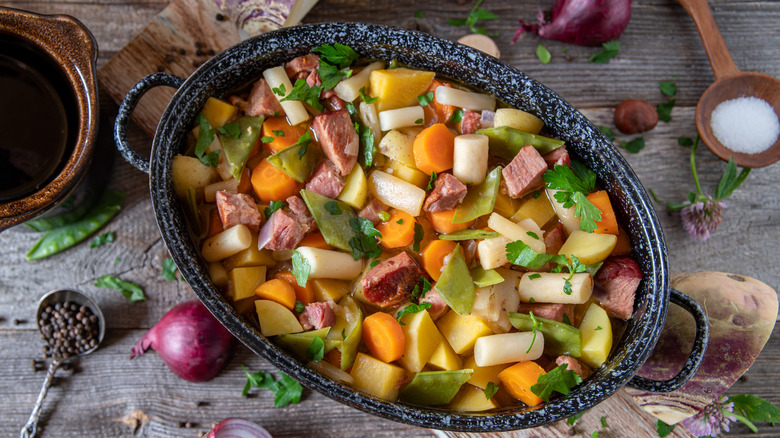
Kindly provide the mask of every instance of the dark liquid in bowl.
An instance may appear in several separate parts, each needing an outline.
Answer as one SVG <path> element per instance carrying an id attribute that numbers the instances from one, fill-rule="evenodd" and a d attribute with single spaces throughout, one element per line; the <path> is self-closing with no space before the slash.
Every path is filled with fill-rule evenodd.
<path id="1" fill-rule="evenodd" d="M 13 54 L 10 56 L 0 53 L 0 142 L 0 202 L 21 198 L 37 191 L 52 179 L 64 160 L 69 138 L 68 119 L 65 106 L 59 96 L 58 91 L 49 79 L 53 73 L 47 70 L 45 75 L 40 71 Z"/>

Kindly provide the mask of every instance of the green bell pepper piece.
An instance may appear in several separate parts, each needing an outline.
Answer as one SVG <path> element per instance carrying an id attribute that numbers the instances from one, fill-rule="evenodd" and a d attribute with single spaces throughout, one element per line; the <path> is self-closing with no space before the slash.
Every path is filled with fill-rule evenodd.
<path id="1" fill-rule="evenodd" d="M 495 269 L 485 270 L 478 264 L 477 266 L 471 269 L 470 274 L 473 280 L 475 286 L 478 288 L 486 287 L 503 282 L 505 280 Z"/>
<path id="2" fill-rule="evenodd" d="M 324 354 L 341 345 L 341 341 L 326 338 L 331 327 L 326 327 L 321 329 L 306 332 L 289 334 L 281 334 L 275 338 L 276 343 L 286 348 L 302 359 L 307 361 L 306 352 L 314 337 L 322 338 L 324 342 Z"/>
<path id="3" fill-rule="evenodd" d="M 465 197 L 461 203 L 456 209 L 452 222 L 453 224 L 468 222 L 493 211 L 500 184 L 501 176 L 501 167 L 499 166 L 491 171 L 483 182 L 475 186 L 470 187 Z"/>
<path id="4" fill-rule="evenodd" d="M 450 403 L 462 386 L 470 378 L 473 373 L 472 368 L 452 371 L 429 371 L 416 373 L 410 382 L 401 389 L 399 396 L 401 400 L 418 405 L 429 406 L 444 405 Z"/>
<path id="5" fill-rule="evenodd" d="M 539 135 L 526 132 L 506 126 L 501 127 L 480 129 L 475 132 L 489 137 L 489 151 L 492 154 L 510 161 L 514 159 L 520 149 L 527 145 L 532 145 L 543 155 L 565 144 L 565 142 L 560 140 L 550 138 Z"/>
<path id="6" fill-rule="evenodd" d="M 349 242 L 355 234 L 350 224 L 350 219 L 357 217 L 350 206 L 344 202 L 332 199 L 311 191 L 303 189 L 301 195 L 319 228 L 324 238 L 328 244 L 339 249 L 350 252 L 352 251 Z M 339 207 L 340 214 L 333 214 L 324 206 L 332 202 Z"/>
<path id="7" fill-rule="evenodd" d="M 580 357 L 582 345 L 582 332 L 578 329 L 570 325 L 556 321 L 538 317 L 534 318 L 540 323 L 539 330 L 544 336 L 544 349 L 549 353 L 555 355 L 568 355 L 574 357 Z M 515 328 L 522 331 L 531 331 L 533 328 L 533 322 L 530 315 L 519 313 L 509 312 L 508 315 L 510 321 Z"/>
<path id="8" fill-rule="evenodd" d="M 267 158 L 268 162 L 278 169 L 284 172 L 296 181 L 303 184 L 311 173 L 321 157 L 321 149 L 316 145 L 310 142 L 311 135 L 308 131 L 294 144 L 274 154 Z"/>
<path id="9" fill-rule="evenodd" d="M 471 277 L 466 263 L 461 251 L 460 245 L 457 245 L 449 261 L 442 272 L 441 276 L 434 286 L 444 301 L 458 314 L 465 315 L 471 313 L 475 298 L 475 293 L 474 284 Z"/>
<path id="10" fill-rule="evenodd" d="M 498 237 L 499 233 L 493 231 L 489 231 L 478 229 L 468 229 L 447 234 L 442 234 L 437 237 L 441 240 L 458 241 L 465 240 L 478 239 L 482 239 Z"/>
<path id="11" fill-rule="evenodd" d="M 262 126 L 264 120 L 264 116 L 242 116 L 232 123 L 238 123 L 239 133 L 238 138 L 217 132 L 221 144 L 224 155 L 229 164 L 229 168 L 232 176 L 238 180 L 241 176 L 245 164 L 260 135 Z"/>

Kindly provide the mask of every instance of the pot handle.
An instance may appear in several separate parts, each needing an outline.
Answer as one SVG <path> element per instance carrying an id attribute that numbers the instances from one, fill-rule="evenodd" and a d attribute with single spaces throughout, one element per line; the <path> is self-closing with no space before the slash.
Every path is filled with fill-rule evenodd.
<path id="1" fill-rule="evenodd" d="M 155 87 L 164 85 L 177 89 L 184 83 L 185 79 L 168 73 L 154 73 L 143 78 L 134 86 L 130 89 L 120 105 L 114 126 L 114 138 L 117 148 L 125 159 L 132 165 L 141 171 L 148 174 L 150 166 L 149 159 L 143 156 L 133 149 L 128 142 L 126 133 L 128 120 L 142 96 L 148 91 Z"/>
<path id="2" fill-rule="evenodd" d="M 710 332 L 708 319 L 702 307 L 692 298 L 675 289 L 671 289 L 671 294 L 670 301 L 688 311 L 694 318 L 696 325 L 695 337 L 691 353 L 679 373 L 670 379 L 663 381 L 657 381 L 636 376 L 631 379 L 627 385 L 634 388 L 646 391 L 663 393 L 673 391 L 678 389 L 688 382 L 698 369 L 705 355 L 709 339 Z"/>

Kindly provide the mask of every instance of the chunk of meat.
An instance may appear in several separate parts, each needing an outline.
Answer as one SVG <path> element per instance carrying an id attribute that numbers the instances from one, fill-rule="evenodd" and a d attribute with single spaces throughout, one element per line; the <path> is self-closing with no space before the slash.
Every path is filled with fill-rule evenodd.
<path id="1" fill-rule="evenodd" d="M 253 198 L 248 195 L 222 191 L 216 191 L 216 203 L 220 218 L 224 229 L 240 224 L 245 225 L 252 230 L 257 231 L 262 220 L 262 217 Z"/>
<path id="2" fill-rule="evenodd" d="M 555 227 L 544 235 L 544 241 L 546 248 L 546 253 L 551 254 L 558 254 L 559 250 L 563 245 L 566 239 L 566 236 L 564 228 L 562 224 L 558 223 Z"/>
<path id="3" fill-rule="evenodd" d="M 479 129 L 481 129 L 481 114 L 467 109 L 463 113 L 460 126 L 461 134 L 473 134 Z"/>
<path id="4" fill-rule="evenodd" d="M 346 102 L 337 96 L 336 96 L 334 91 L 333 95 L 327 97 L 326 106 L 332 111 L 337 111 L 346 108 Z M 328 90 L 331 91 L 333 90 Z"/>
<path id="5" fill-rule="evenodd" d="M 299 316 L 299 321 L 304 331 L 315 329 L 319 329 L 332 326 L 335 324 L 335 315 L 333 310 L 329 304 L 325 302 L 315 302 L 307 305 L 304 310 Z"/>
<path id="6" fill-rule="evenodd" d="M 527 314 L 533 312 L 534 316 L 557 321 L 562 322 L 565 320 L 563 318 L 565 314 L 570 322 L 574 321 L 574 304 L 558 304 L 536 303 L 520 303 L 518 310 L 518 312 Z"/>
<path id="7" fill-rule="evenodd" d="M 271 116 L 285 114 L 278 100 L 264 79 L 261 79 L 254 83 L 244 110 L 247 115 L 254 116 L 264 115 Z"/>
<path id="8" fill-rule="evenodd" d="M 315 227 L 316 223 L 304 202 L 299 196 L 291 196 L 286 199 L 287 203 L 293 218 L 301 227 L 304 233 L 306 233 Z"/>
<path id="9" fill-rule="evenodd" d="M 320 76 L 317 70 L 310 72 L 306 78 L 307 85 L 311 88 L 317 86 L 322 85 L 322 81 Z M 321 90 L 319 98 L 322 99 L 327 99 L 335 95 L 335 92 L 332 90 Z"/>
<path id="10" fill-rule="evenodd" d="M 259 241 L 264 243 L 264 237 L 269 239 L 260 249 L 266 248 L 272 250 L 292 250 L 298 245 L 306 233 L 293 215 L 281 209 L 274 211 L 269 220 L 264 226 L 260 233 Z"/>
<path id="11" fill-rule="evenodd" d="M 628 256 L 614 256 L 606 259 L 594 278 L 595 286 L 593 296 L 600 301 L 601 306 L 612 316 L 626 320 L 632 317 L 636 291 L 642 279 L 642 273 L 640 267 L 634 259 Z"/>
<path id="12" fill-rule="evenodd" d="M 544 155 L 543 158 L 547 164 L 549 169 L 553 169 L 555 165 L 560 165 L 571 166 L 571 159 L 567 150 L 565 146 L 561 146 Z"/>
<path id="13" fill-rule="evenodd" d="M 567 370 L 573 371 L 583 379 L 585 379 L 591 375 L 591 371 L 589 367 L 581 362 L 575 358 L 564 355 L 557 357 L 555 362 L 558 367 L 563 364 L 567 364 Z"/>
<path id="14" fill-rule="evenodd" d="M 298 77 L 299 73 L 305 73 L 304 79 L 312 71 L 318 68 L 320 56 L 311 53 L 306 55 L 295 58 L 284 65 L 285 71 L 288 77 Z"/>
<path id="15" fill-rule="evenodd" d="M 310 191 L 315 192 L 324 196 L 335 199 L 341 192 L 345 185 L 345 180 L 331 161 L 326 159 L 319 164 L 314 170 L 309 180 L 306 184 L 305 188 Z"/>
<path id="16" fill-rule="evenodd" d="M 446 313 L 449 309 L 449 307 L 438 292 L 434 289 L 430 289 L 425 295 L 425 296 L 419 299 L 420 304 L 426 303 L 430 303 L 432 305 L 427 310 L 433 321 L 435 321 Z"/>
<path id="17" fill-rule="evenodd" d="M 405 252 L 400 253 L 380 263 L 366 273 L 361 282 L 364 296 L 370 302 L 383 308 L 396 307 L 409 299 L 415 286 L 419 284 L 422 278 L 427 276 L 424 270 Z"/>
<path id="18" fill-rule="evenodd" d="M 508 166 L 502 169 L 502 174 L 506 183 L 509 196 L 513 198 L 519 198 L 530 192 L 543 186 L 544 182 L 542 176 L 548 168 L 545 161 L 533 145 L 525 145 L 518 153 Z"/>
<path id="19" fill-rule="evenodd" d="M 370 201 L 358 212 L 358 216 L 359 216 L 370 221 L 375 225 L 383 221 L 381 219 L 379 216 L 379 212 L 385 212 L 389 209 L 382 202 L 374 198 Z"/>
<path id="20" fill-rule="evenodd" d="M 342 175 L 346 176 L 351 172 L 357 161 L 359 146 L 359 139 L 353 123 L 347 110 L 343 109 L 336 111 L 322 113 L 316 116 L 313 121 L 313 128 L 322 147 L 324 153 L 328 159 L 330 159 Z"/>
<path id="21" fill-rule="evenodd" d="M 447 173 L 441 173 L 436 180 L 435 186 L 431 192 L 427 197 L 423 206 L 423 210 L 429 212 L 440 212 L 454 209 L 465 198 L 467 191 L 467 187 L 451 174 Z"/>

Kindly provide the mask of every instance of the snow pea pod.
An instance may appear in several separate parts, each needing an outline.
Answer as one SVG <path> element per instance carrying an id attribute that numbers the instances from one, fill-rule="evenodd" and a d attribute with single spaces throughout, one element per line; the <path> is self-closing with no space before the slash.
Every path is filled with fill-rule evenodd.
<path id="1" fill-rule="evenodd" d="M 82 241 L 105 225 L 120 209 L 126 197 L 124 193 L 109 190 L 104 192 L 98 201 L 81 219 L 68 225 L 47 232 L 33 247 L 26 255 L 27 260 L 37 260 L 62 251 Z"/>
<path id="2" fill-rule="evenodd" d="M 276 337 L 276 342 L 291 351 L 303 360 L 307 360 L 306 352 L 315 336 L 323 339 L 324 346 L 323 353 L 327 353 L 341 344 L 340 340 L 325 339 L 331 327 L 326 327 L 321 329 L 300 333 L 281 334 Z"/>
<path id="3" fill-rule="evenodd" d="M 442 272 L 441 276 L 434 286 L 442 298 L 448 305 L 452 309 L 459 314 L 464 315 L 471 313 L 475 298 L 474 284 L 459 245 L 457 245 L 452 256 Z"/>
<path id="4" fill-rule="evenodd" d="M 72 223 L 84 216 L 97 201 L 100 195 L 99 191 L 91 190 L 89 194 L 82 202 L 79 206 L 72 210 L 62 214 L 52 217 L 32 220 L 24 223 L 33 230 L 40 232 L 49 231 Z"/>
<path id="5" fill-rule="evenodd" d="M 568 355 L 574 357 L 580 357 L 582 352 L 582 332 L 578 329 L 570 325 L 556 321 L 539 317 L 534 317 L 540 324 L 538 329 L 544 336 L 544 349 L 549 353 L 555 355 Z M 529 331 L 533 330 L 533 322 L 530 315 L 519 313 L 509 312 L 508 316 L 513 326 L 520 331 Z"/>
<path id="6" fill-rule="evenodd" d="M 331 338 L 341 339 L 341 344 L 337 347 L 341 353 L 340 369 L 345 370 L 352 366 L 356 358 L 358 352 L 358 348 L 361 344 L 363 329 L 363 320 L 364 316 L 360 306 L 353 298 L 346 296 L 339 304 L 339 308 L 343 309 L 344 317 L 338 316 L 336 322 L 329 334 Z"/>
<path id="7" fill-rule="evenodd" d="M 298 142 L 274 154 L 267 158 L 268 162 L 278 169 L 282 171 L 299 183 L 303 183 L 311 173 L 321 156 L 321 149 L 309 140 L 303 138 L 308 135 L 310 140 L 310 134 L 308 131 Z"/>
<path id="8" fill-rule="evenodd" d="M 312 215 L 326 242 L 332 246 L 345 251 L 352 252 L 349 241 L 356 235 L 350 224 L 350 219 L 355 218 L 355 213 L 349 205 L 341 201 L 332 199 L 311 191 L 303 189 L 301 193 L 302 198 L 307 206 Z M 326 209 L 326 204 L 331 207 Z M 332 214 L 337 211 L 339 214 Z"/>
<path id="9" fill-rule="evenodd" d="M 499 165 L 489 173 L 483 182 L 475 186 L 470 187 L 466 196 L 456 210 L 451 223 L 461 223 L 468 222 L 493 211 L 500 184 L 501 174 L 501 168 Z"/>
<path id="10" fill-rule="evenodd" d="M 240 179 L 244 167 L 249 155 L 256 144 L 260 134 L 264 118 L 263 116 L 242 116 L 230 124 L 238 127 L 237 131 L 238 135 L 223 134 L 222 131 L 231 132 L 224 129 L 218 133 L 219 139 L 222 146 L 222 150 L 229 164 L 229 168 L 232 175 L 235 179 Z M 221 127 L 224 128 L 228 125 Z"/>
<path id="11" fill-rule="evenodd" d="M 470 378 L 473 373 L 472 368 L 452 371 L 434 371 L 418 372 L 407 385 L 403 387 L 399 394 L 401 400 L 408 401 L 415 404 L 426 406 L 444 405 L 451 401 L 466 381 Z"/>
<path id="12" fill-rule="evenodd" d="M 474 285 L 478 288 L 486 287 L 503 282 L 504 278 L 494 269 L 486 270 L 481 267 L 481 265 L 478 265 L 471 269 L 470 274 L 473 280 Z"/>
<path id="13" fill-rule="evenodd" d="M 459 241 L 464 240 L 481 239 L 498 237 L 499 233 L 493 231 L 489 231 L 478 229 L 469 229 L 446 234 L 442 234 L 437 237 L 441 240 Z"/>
<path id="14" fill-rule="evenodd" d="M 563 145 L 564 141 L 526 132 L 506 126 L 501 127 L 480 129 L 475 132 L 489 137 L 489 149 L 490 153 L 510 161 L 514 159 L 520 149 L 527 145 L 533 145 L 539 153 L 543 155 Z"/>

